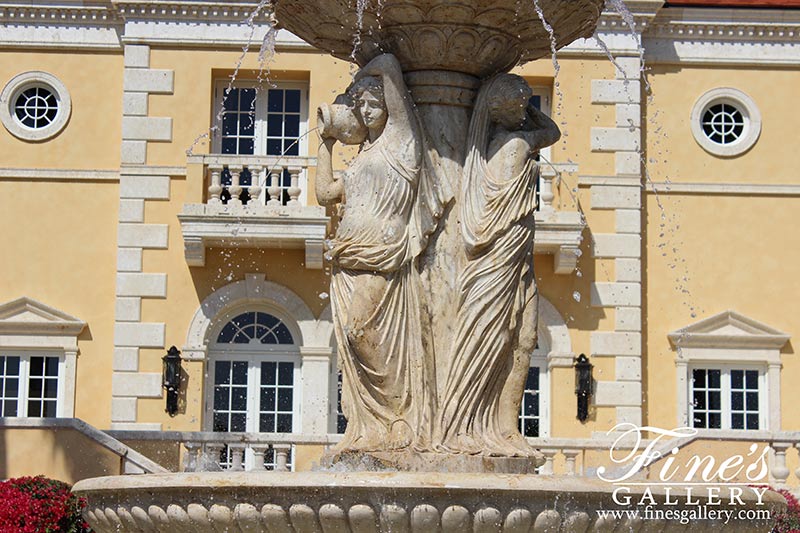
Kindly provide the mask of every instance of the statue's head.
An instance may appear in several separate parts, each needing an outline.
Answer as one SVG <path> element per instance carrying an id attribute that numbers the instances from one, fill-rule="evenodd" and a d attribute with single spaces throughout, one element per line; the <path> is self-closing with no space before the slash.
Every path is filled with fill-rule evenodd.
<path id="1" fill-rule="evenodd" d="M 489 95 L 488 106 L 491 121 L 499 124 L 508 129 L 519 129 L 526 121 L 528 103 L 532 95 L 532 91 L 526 81 L 521 76 L 510 74 L 501 74 L 494 79 L 492 86 L 492 91 Z"/>
<path id="2" fill-rule="evenodd" d="M 385 125 L 388 117 L 385 101 L 382 81 L 376 77 L 368 76 L 359 80 L 351 87 L 350 92 L 353 96 L 358 114 L 360 118 L 369 130 L 380 132 Z"/>

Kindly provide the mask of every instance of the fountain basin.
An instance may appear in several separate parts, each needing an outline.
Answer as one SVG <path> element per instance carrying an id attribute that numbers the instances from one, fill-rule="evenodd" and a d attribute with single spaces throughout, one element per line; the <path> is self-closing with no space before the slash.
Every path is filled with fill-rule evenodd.
<path id="1" fill-rule="evenodd" d="M 633 507 L 621 507 L 612 497 L 613 485 L 595 479 L 505 474 L 458 474 L 397 472 L 311 473 L 203 473 L 104 477 L 79 481 L 72 490 L 89 501 L 84 515 L 95 531 L 101 532 L 240 532 L 312 532 L 325 531 L 382 532 L 487 531 L 504 532 L 671 531 L 676 527 L 685 528 L 678 521 L 650 520 L 628 517 L 599 517 L 596 510 L 634 509 L 646 487 L 636 486 L 629 487 Z M 779 495 L 768 491 L 763 497 L 763 505 L 758 505 L 754 494 L 745 491 L 741 498 L 744 504 L 731 505 L 727 496 L 729 489 L 722 487 L 717 510 L 769 510 L 773 514 L 785 508 L 785 500 Z M 691 521 L 691 527 L 704 531 L 769 531 L 770 519 L 731 520 L 727 522 L 700 518 Z M 663 486 L 650 489 L 657 508 L 683 512 L 697 506 L 686 504 L 685 489 L 673 489 L 668 496 Z M 667 498 L 678 501 L 677 505 L 667 505 Z"/>
<path id="2" fill-rule="evenodd" d="M 604 0 L 468 0 L 457 2 L 427 0 L 412 2 L 401 0 L 382 0 L 377 2 L 341 0 L 325 0 L 314 2 L 303 0 L 277 0 L 273 3 L 278 26 L 287 29 L 316 47 L 337 57 L 363 66 L 380 53 L 389 52 L 398 58 L 405 72 L 428 70 L 454 71 L 481 77 L 508 70 L 518 63 L 534 60 L 551 54 L 551 37 L 536 10 L 536 5 L 553 31 L 554 47 L 560 48 L 579 38 L 592 36 L 604 4 Z"/>

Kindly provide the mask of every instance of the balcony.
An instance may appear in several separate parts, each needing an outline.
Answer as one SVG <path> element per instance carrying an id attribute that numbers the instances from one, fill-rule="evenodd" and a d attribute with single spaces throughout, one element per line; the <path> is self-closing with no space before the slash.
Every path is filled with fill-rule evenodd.
<path id="1" fill-rule="evenodd" d="M 179 215 L 185 247 L 186 262 L 191 266 L 204 266 L 206 249 L 210 247 L 253 247 L 305 249 L 305 268 L 323 268 L 323 244 L 329 221 L 323 206 L 309 205 L 307 198 L 307 169 L 316 165 L 316 159 L 307 157 L 220 155 L 189 155 L 187 175 L 190 179 L 200 173 L 205 186 L 204 203 L 186 203 Z"/>
<path id="2" fill-rule="evenodd" d="M 191 177 L 200 174 L 205 185 L 204 203 L 186 203 L 178 217 L 181 223 L 187 264 L 191 266 L 204 266 L 207 247 L 256 247 L 305 249 L 305 268 L 320 269 L 323 265 L 323 245 L 329 222 L 324 207 L 308 204 L 307 170 L 317 164 L 315 158 L 304 157 L 233 155 L 189 155 L 187 175 Z M 569 274 L 576 269 L 585 222 L 579 212 L 557 210 L 554 206 L 553 184 L 559 172 L 572 170 L 563 165 L 543 165 L 540 181 L 539 206 L 536 216 L 535 253 L 553 255 L 555 274 Z"/>

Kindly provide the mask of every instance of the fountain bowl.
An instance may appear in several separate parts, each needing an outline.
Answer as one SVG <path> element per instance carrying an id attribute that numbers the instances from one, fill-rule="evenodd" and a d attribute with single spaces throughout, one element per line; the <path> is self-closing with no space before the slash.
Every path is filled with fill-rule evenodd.
<path id="1" fill-rule="evenodd" d="M 74 492 L 89 501 L 83 515 L 98 533 L 127 532 L 323 532 L 401 532 L 468 531 L 505 532 L 672 531 L 680 522 L 624 517 L 599 517 L 596 510 L 624 509 L 613 501 L 611 485 L 596 479 L 505 474 L 465 474 L 394 472 L 280 472 L 190 473 L 108 477 L 83 480 L 74 485 Z M 690 525 L 701 531 L 769 531 L 769 520 L 732 520 L 726 523 L 695 518 Z M 734 509 L 770 509 L 773 514 L 785 508 L 785 501 L 778 493 L 767 492 L 760 507 L 752 495 Z M 686 504 L 664 505 L 667 498 L 682 500 L 680 489 L 668 495 L 663 487 L 650 489 L 657 508 L 677 510 L 690 509 Z M 635 503 L 646 489 L 635 485 L 626 492 Z M 726 488 L 720 489 L 722 503 L 714 509 L 726 509 Z"/>
<path id="2" fill-rule="evenodd" d="M 276 0 L 273 4 L 278 26 L 287 29 L 316 47 L 337 57 L 363 66 L 380 53 L 390 52 L 398 58 L 405 72 L 425 70 L 446 70 L 482 77 L 508 70 L 515 65 L 550 55 L 553 47 L 558 49 L 581 37 L 586 38 L 592 36 L 604 4 L 604 0 L 463 0 L 457 2 L 438 0 L 418 0 L 413 2 L 404 0 L 323 0 L 312 2 L 305 0 Z M 537 6 L 553 32 L 553 42 L 537 10 Z"/>

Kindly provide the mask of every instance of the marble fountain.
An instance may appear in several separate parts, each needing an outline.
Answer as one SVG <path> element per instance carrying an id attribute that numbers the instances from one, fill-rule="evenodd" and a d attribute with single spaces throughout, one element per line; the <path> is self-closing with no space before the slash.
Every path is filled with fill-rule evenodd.
<path id="1" fill-rule="evenodd" d="M 95 531 L 339 532 L 528 531 L 666 531 L 686 524 L 627 516 L 599 517 L 595 510 L 621 508 L 613 501 L 613 485 L 596 479 L 534 475 L 544 458 L 518 433 L 517 418 L 530 354 L 536 344 L 537 303 L 532 264 L 534 193 L 539 170 L 532 154 L 560 139 L 558 126 L 527 103 L 532 93 L 523 79 L 506 73 L 515 65 L 543 57 L 579 38 L 593 35 L 604 0 L 358 0 L 274 0 L 277 23 L 322 50 L 360 65 L 352 83 L 335 102 L 318 110 L 321 137 L 315 190 L 320 204 L 347 204 L 326 255 L 332 267 L 331 298 L 343 385 L 342 404 L 349 423 L 343 439 L 323 460 L 326 467 L 316 472 L 229 472 L 107 477 L 80 481 L 73 490 L 89 500 L 85 516 Z M 766 531 L 767 523 L 697 519 L 691 525 L 702 530 Z M 333 172 L 331 161 L 338 144 L 361 144 L 361 151 L 342 175 Z M 657 506 L 670 497 L 665 488 L 631 487 L 632 496 L 649 490 Z M 769 492 L 763 501 L 773 511 L 784 505 L 782 498 Z M 752 495 L 744 507 L 756 505 Z"/>

